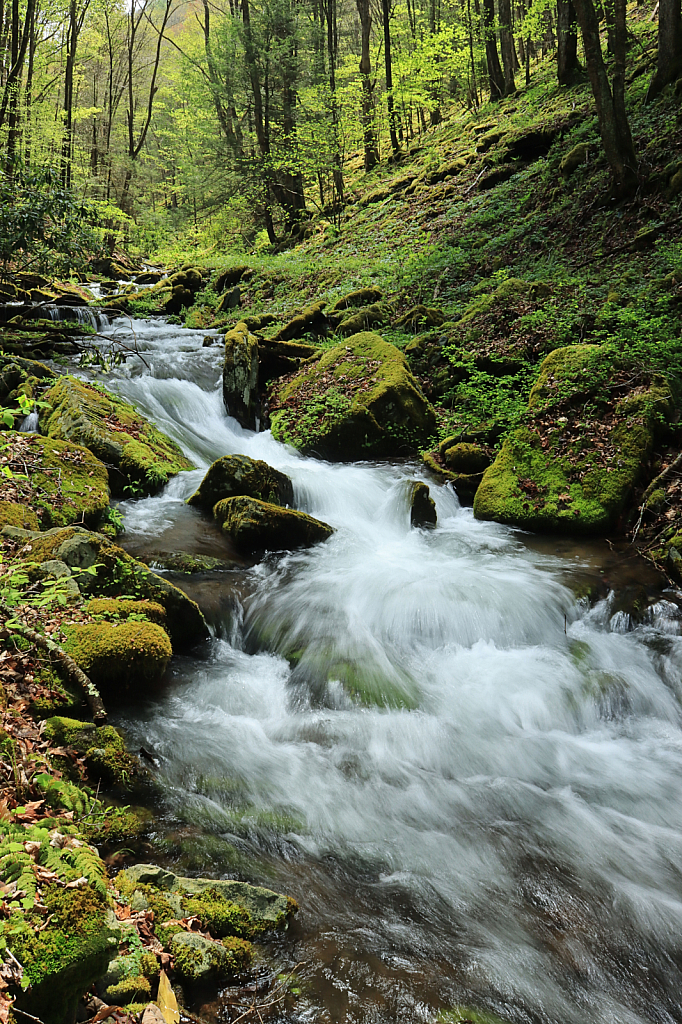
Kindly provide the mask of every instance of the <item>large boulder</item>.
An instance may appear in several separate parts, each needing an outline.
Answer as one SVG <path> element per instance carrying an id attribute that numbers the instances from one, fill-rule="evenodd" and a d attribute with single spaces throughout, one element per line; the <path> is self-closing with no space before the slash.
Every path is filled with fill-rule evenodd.
<path id="1" fill-rule="evenodd" d="M 302 512 L 289 509 L 253 498 L 240 496 L 224 499 L 216 504 L 213 511 L 214 516 L 239 550 L 247 553 L 266 550 L 289 550 L 301 547 L 308 547 L 325 540 L 334 532 L 332 527 Z"/>
<path id="2" fill-rule="evenodd" d="M 328 351 L 318 360 L 272 388 L 270 400 L 271 424 L 274 437 L 305 452 L 313 452 L 327 458 L 348 460 L 379 456 L 387 456 L 413 451 L 430 438 L 436 427 L 435 411 L 422 393 L 401 352 L 376 334 L 367 332 L 358 334 Z"/>
<path id="3" fill-rule="evenodd" d="M 555 350 L 545 359 L 529 399 L 527 423 L 507 436 L 493 465 L 486 471 L 473 501 L 476 518 L 521 526 L 529 530 L 575 534 L 600 534 L 612 529 L 626 508 L 628 499 L 641 475 L 653 445 L 655 423 L 669 414 L 670 391 L 663 380 L 637 386 L 630 382 L 631 372 L 615 363 L 613 355 L 598 345 L 578 345 Z"/>
<path id="4" fill-rule="evenodd" d="M 157 492 L 178 472 L 193 468 L 178 446 L 144 418 L 132 405 L 118 397 L 70 376 L 63 376 L 42 397 L 49 407 L 41 413 L 40 426 L 47 437 L 80 443 L 108 465 L 113 466 L 110 481 L 114 494 L 151 494 Z"/>
<path id="5" fill-rule="evenodd" d="M 105 697 L 109 695 L 119 698 L 126 694 L 157 685 L 164 676 L 172 654 L 171 642 L 165 630 L 154 622 L 128 621 L 118 623 L 106 622 L 72 623 L 64 627 L 65 638 L 62 643 L 63 648 L 79 665 Z"/>
<path id="6" fill-rule="evenodd" d="M 106 468 L 86 447 L 29 433 L 4 432 L 4 465 L 12 471 L 12 477 L 0 476 L 0 526 L 8 525 L 33 529 L 66 526 L 74 522 L 96 524 L 109 505 L 108 473 Z"/>
<path id="7" fill-rule="evenodd" d="M 225 335 L 225 353 L 223 375 L 223 399 L 226 411 L 245 427 L 255 430 L 260 414 L 260 405 L 258 389 L 258 341 L 242 321 Z"/>
<path id="8" fill-rule="evenodd" d="M 84 574 L 76 576 L 80 589 L 88 596 L 118 597 L 122 594 L 133 594 L 137 597 L 160 605 L 166 612 L 165 625 L 174 645 L 181 646 L 195 643 L 208 637 L 208 629 L 199 607 L 178 588 L 134 558 L 103 535 L 75 527 L 65 529 L 54 529 L 38 536 L 29 536 L 27 557 L 32 561 L 40 563 L 53 559 L 60 560 L 73 569 L 88 569 L 97 566 L 95 575 Z"/>
<path id="9" fill-rule="evenodd" d="M 222 457 L 212 464 L 196 492 L 188 498 L 188 503 L 211 510 L 221 499 L 244 495 L 280 505 L 289 505 L 293 503 L 293 487 L 290 478 L 271 467 L 263 461 L 240 455 Z"/>

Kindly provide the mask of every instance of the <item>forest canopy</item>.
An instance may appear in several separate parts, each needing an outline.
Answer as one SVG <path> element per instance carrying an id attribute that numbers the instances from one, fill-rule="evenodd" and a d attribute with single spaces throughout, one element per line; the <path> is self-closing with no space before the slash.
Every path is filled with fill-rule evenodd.
<path id="1" fill-rule="evenodd" d="M 313 211 L 337 218 L 344 206 L 349 166 L 371 170 L 381 158 L 399 160 L 407 147 L 457 105 L 473 109 L 512 94 L 529 81 L 535 63 L 548 55 L 556 57 L 558 84 L 567 89 L 589 77 L 615 193 L 629 195 L 637 188 L 637 158 L 625 109 L 625 52 L 633 43 L 624 0 L 422 0 L 13 0 L 0 8 L 0 138 L 5 197 L 29 188 L 50 168 L 58 203 L 71 191 L 67 251 L 87 223 L 98 225 L 100 244 L 110 248 L 123 232 L 149 250 L 166 237 L 182 235 L 215 244 L 249 245 L 303 234 Z M 656 12 L 659 22 L 658 62 L 649 87 L 649 100 L 682 73 L 682 24 L 679 0 L 661 0 Z"/>

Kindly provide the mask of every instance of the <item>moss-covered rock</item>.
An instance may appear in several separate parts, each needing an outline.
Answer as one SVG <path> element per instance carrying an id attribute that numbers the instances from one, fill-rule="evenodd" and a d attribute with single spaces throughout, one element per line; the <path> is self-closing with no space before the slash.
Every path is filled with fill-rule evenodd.
<path id="1" fill-rule="evenodd" d="M 327 351 L 319 360 L 303 369 L 293 377 L 274 386 L 271 392 L 271 424 L 274 437 L 307 453 L 312 452 L 326 457 L 349 460 L 366 457 L 391 455 L 413 450 L 426 441 L 435 430 L 435 412 L 422 393 L 401 352 L 376 334 L 362 333 Z"/>
<path id="2" fill-rule="evenodd" d="M 187 503 L 211 510 L 220 499 L 243 495 L 279 505 L 288 505 L 293 503 L 293 487 L 290 478 L 271 467 L 263 461 L 240 455 L 224 456 L 212 464 L 196 492 L 188 499 Z"/>
<path id="3" fill-rule="evenodd" d="M 437 515 L 435 503 L 431 497 L 428 485 L 420 481 L 415 481 L 410 486 L 410 519 L 412 527 L 432 528 L 436 526 L 437 520 Z"/>
<path id="4" fill-rule="evenodd" d="M 223 399 L 226 411 L 242 425 L 250 429 L 255 429 L 257 419 L 260 415 L 260 406 L 258 390 L 258 340 L 248 329 L 244 323 L 240 322 L 225 335 L 225 353 L 223 373 Z"/>
<path id="5" fill-rule="evenodd" d="M 491 463 L 490 455 L 479 445 L 465 442 L 457 442 L 446 448 L 443 453 L 444 462 L 448 469 L 459 474 L 474 474 L 483 472 Z"/>
<path id="6" fill-rule="evenodd" d="M 300 547 L 308 547 L 325 540 L 334 532 L 332 527 L 302 512 L 289 509 L 253 498 L 240 496 L 224 499 L 216 503 L 213 510 L 214 516 L 239 550 L 247 553 L 266 550 L 289 550 Z"/>
<path id="7" fill-rule="evenodd" d="M 75 442 L 87 448 L 102 461 L 116 468 L 110 476 L 113 493 L 153 494 L 165 485 L 173 475 L 193 467 L 174 442 L 155 428 L 130 404 L 110 393 L 69 376 L 63 376 L 44 394 L 43 399 L 49 406 L 41 415 L 41 429 L 51 438 Z"/>
<path id="8" fill-rule="evenodd" d="M 45 721 L 45 737 L 53 748 L 70 748 L 84 759 L 90 781 L 95 784 L 101 781 L 103 784 L 129 787 L 133 781 L 140 778 L 143 773 L 138 760 L 128 753 L 122 735 L 113 726 L 100 726 L 61 716 L 55 716 Z M 71 771 L 70 761 L 64 757 L 62 767 L 67 777 Z"/>
<path id="9" fill-rule="evenodd" d="M 618 369 L 609 353 L 598 346 L 579 345 L 553 351 L 544 361 L 529 399 L 529 421 L 507 437 L 494 463 L 485 473 L 474 500 L 475 517 L 517 525 L 533 530 L 566 533 L 600 534 L 614 526 L 641 474 L 652 446 L 656 419 L 669 413 L 670 392 L 664 382 L 637 388 L 620 398 Z M 629 379 L 626 370 L 621 379 Z"/>
<path id="10" fill-rule="evenodd" d="M 154 623 L 129 621 L 118 624 L 108 622 L 67 624 L 63 628 L 65 638 L 62 643 L 63 648 L 87 674 L 103 695 L 122 696 L 132 690 L 139 692 L 160 682 L 168 666 L 172 653 L 171 641 L 162 627 Z"/>
<path id="11" fill-rule="evenodd" d="M 320 335 L 325 333 L 329 325 L 329 321 L 324 312 L 325 302 L 321 301 L 306 308 L 299 314 L 294 317 L 274 335 L 273 341 L 288 341 L 301 338 L 308 334 Z"/>
<path id="12" fill-rule="evenodd" d="M 245 972 L 252 963 L 253 955 L 251 944 L 247 941 L 236 938 L 227 939 L 222 942 L 212 941 L 197 933 L 181 932 L 172 937 L 171 947 L 176 971 L 185 982 L 198 983 L 214 979 L 224 979 L 234 977 Z"/>
<path id="13" fill-rule="evenodd" d="M 149 980 L 142 975 L 134 975 L 122 979 L 115 984 L 108 986 L 103 993 L 105 1000 L 111 1005 L 121 1006 L 132 1003 L 141 1002 L 147 1002 L 151 997 L 151 988 Z"/>
<path id="14" fill-rule="evenodd" d="M 559 169 L 561 176 L 567 179 L 575 172 L 580 165 L 585 163 L 588 155 L 589 149 L 588 145 L 584 143 L 580 143 L 574 147 L 562 158 Z"/>
<path id="15" fill-rule="evenodd" d="M 369 331 L 373 327 L 384 325 L 389 321 L 391 316 L 391 309 L 387 303 L 377 302 L 359 309 L 355 312 L 341 319 L 336 328 L 336 333 L 344 337 L 350 337 L 356 334 Z"/>
<path id="16" fill-rule="evenodd" d="M 5 525 L 33 528 L 38 523 L 43 528 L 66 526 L 74 522 L 97 523 L 109 506 L 108 470 L 88 449 L 77 444 L 49 438 L 29 433 L 5 432 L 3 436 L 7 446 L 5 452 L 15 477 L 0 477 L 0 501 L 5 513 Z M 23 505 L 26 511 L 21 517 L 13 505 Z"/>
<path id="17" fill-rule="evenodd" d="M 38 518 L 33 509 L 27 507 L 23 504 L 17 502 L 0 500 L 0 528 L 7 526 L 11 526 L 29 530 L 39 530 L 40 526 Z"/>
<path id="18" fill-rule="evenodd" d="M 413 307 L 401 316 L 397 321 L 398 326 L 404 326 L 413 331 L 423 330 L 429 328 L 441 326 L 445 322 L 447 318 L 443 311 L 434 307 L 428 307 L 424 305 L 418 305 Z"/>
<path id="19" fill-rule="evenodd" d="M 81 590 L 88 596 L 99 597 L 117 596 L 121 594 L 132 595 L 139 600 L 148 601 L 161 605 L 166 614 L 166 625 L 172 641 L 177 647 L 195 643 L 207 637 L 208 632 L 204 618 L 197 605 L 178 588 L 154 572 L 102 535 L 75 527 L 50 531 L 30 541 L 31 549 L 29 557 L 34 561 L 41 562 L 57 557 L 73 568 L 86 568 L 97 566 L 97 574 L 79 576 Z"/>
<path id="20" fill-rule="evenodd" d="M 366 288 L 361 288 L 346 294 L 338 299 L 331 308 L 330 312 L 334 313 L 352 308 L 370 305 L 382 299 L 382 293 L 380 289 L 376 287 L 368 287 Z"/>
<path id="21" fill-rule="evenodd" d="M 85 609 L 90 615 L 116 621 L 134 618 L 139 620 L 141 617 L 164 626 L 167 618 L 165 608 L 156 601 L 146 600 L 137 600 L 129 598 L 92 598 L 85 604 Z"/>
<path id="22" fill-rule="evenodd" d="M 162 569 L 189 575 L 218 571 L 232 570 L 238 563 L 205 555 L 199 555 L 188 552 L 179 551 L 177 552 L 153 552 L 145 556 L 145 563 L 150 565 L 155 570 Z"/>

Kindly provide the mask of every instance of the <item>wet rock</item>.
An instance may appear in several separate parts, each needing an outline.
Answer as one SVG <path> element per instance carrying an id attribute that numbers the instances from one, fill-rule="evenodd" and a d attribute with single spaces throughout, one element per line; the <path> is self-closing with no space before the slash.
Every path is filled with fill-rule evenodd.
<path id="1" fill-rule="evenodd" d="M 428 485 L 418 480 L 410 485 L 410 519 L 412 527 L 431 528 L 436 526 L 437 516 L 435 503 L 431 497 Z"/>
<path id="2" fill-rule="evenodd" d="M 260 416 L 260 405 L 258 389 L 258 343 L 256 337 L 248 331 L 245 323 L 241 322 L 225 334 L 225 353 L 223 373 L 223 400 L 227 412 L 243 426 L 252 429 L 256 429 L 256 421 Z"/>
<path id="3" fill-rule="evenodd" d="M 293 503 L 293 487 L 290 478 L 271 467 L 263 461 L 239 455 L 222 457 L 212 464 L 198 489 L 188 500 L 188 504 L 208 509 L 212 509 L 221 499 L 243 495 L 279 505 L 289 505 Z"/>
<path id="4" fill-rule="evenodd" d="M 199 934 L 190 932 L 181 932 L 172 937 L 171 947 L 176 971 L 184 981 L 194 984 L 203 982 L 213 979 L 234 977 L 248 969 L 252 960 L 251 944 L 237 938 L 227 939 L 222 942 L 213 941 Z"/>
<path id="5" fill-rule="evenodd" d="M 157 553 L 153 552 L 144 556 L 143 561 L 154 569 L 163 569 L 190 575 L 218 571 L 223 571 L 235 568 L 235 563 L 210 556 L 193 554 L 189 552 L 179 551 L 177 552 Z"/>
<path id="6" fill-rule="evenodd" d="M 213 509 L 214 516 L 225 532 L 229 534 L 238 549 L 246 553 L 268 550 L 289 550 L 301 547 L 308 547 L 325 540 L 334 532 L 333 528 L 309 515 L 250 497 L 231 497 L 218 502 Z"/>
<path id="7" fill-rule="evenodd" d="M 426 442 L 436 428 L 435 412 L 422 393 L 401 352 L 375 333 L 361 333 L 324 353 L 320 359 L 302 368 L 294 377 L 275 386 L 271 393 L 270 405 L 272 436 L 307 453 L 313 452 L 327 458 L 346 460 L 391 455 L 414 450 Z M 315 415 L 310 415 L 310 407 L 314 403 Z"/>
<path id="8" fill-rule="evenodd" d="M 102 461 L 114 467 L 110 480 L 114 494 L 153 494 L 165 486 L 169 479 L 180 471 L 193 468 L 176 444 L 145 419 L 133 406 L 117 397 L 69 376 L 63 376 L 42 397 L 49 407 L 41 412 L 40 427 L 49 438 L 75 442 L 87 448 Z"/>

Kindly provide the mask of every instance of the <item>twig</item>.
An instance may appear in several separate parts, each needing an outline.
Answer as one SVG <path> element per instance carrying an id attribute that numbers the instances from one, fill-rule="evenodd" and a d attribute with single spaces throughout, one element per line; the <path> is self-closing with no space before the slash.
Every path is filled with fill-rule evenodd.
<path id="1" fill-rule="evenodd" d="M 19 1014 L 19 1015 L 37 1023 L 38 1024 L 43 1024 L 40 1018 L 34 1016 L 18 1008 L 13 1004 L 11 1008 L 13 1014 Z"/>
<path id="2" fill-rule="evenodd" d="M 676 458 L 650 483 L 643 495 L 638 521 L 633 534 L 632 544 L 634 544 L 637 534 L 641 526 L 647 500 L 662 480 L 674 469 L 682 462 L 682 452 L 680 452 Z"/>
<path id="3" fill-rule="evenodd" d="M 93 721 L 96 725 L 104 725 L 107 721 L 107 713 L 99 692 L 89 678 L 69 655 L 56 643 L 30 627 L 14 620 L 11 628 L 20 632 L 29 640 L 56 657 L 58 661 L 69 677 L 80 686 L 84 693 L 86 701 L 92 713 Z M 0 602 L 0 611 L 10 619 L 14 619 L 12 611 L 4 602 Z"/>

